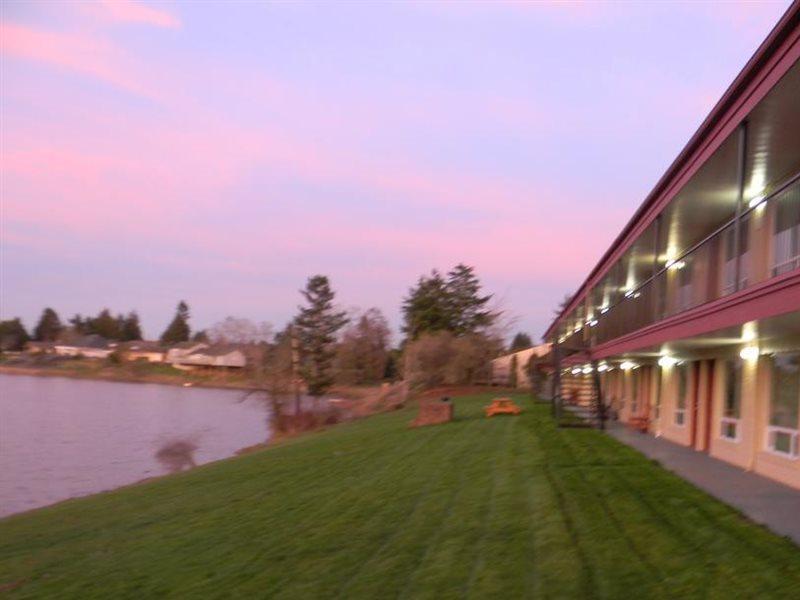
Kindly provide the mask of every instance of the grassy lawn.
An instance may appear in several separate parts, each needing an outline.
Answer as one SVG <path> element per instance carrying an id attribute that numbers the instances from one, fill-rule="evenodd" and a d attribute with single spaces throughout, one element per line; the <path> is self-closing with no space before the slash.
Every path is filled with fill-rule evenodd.
<path id="1" fill-rule="evenodd" d="M 0 520 L 0 589 L 9 588 L 8 597 L 109 597 L 432 598 L 604 597 L 796 598 L 800 592 L 800 549 L 741 518 L 737 513 L 617 442 L 594 430 L 553 428 L 547 408 L 519 396 L 525 410 L 521 417 L 481 418 L 487 395 L 456 399 L 457 422 L 410 431 L 411 408 L 295 439 L 268 450 L 198 468 L 189 473 Z"/>

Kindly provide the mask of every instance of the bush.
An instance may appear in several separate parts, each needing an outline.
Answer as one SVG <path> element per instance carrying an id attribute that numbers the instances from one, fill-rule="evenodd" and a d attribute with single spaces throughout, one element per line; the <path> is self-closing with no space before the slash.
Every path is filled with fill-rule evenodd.
<path id="1" fill-rule="evenodd" d="M 441 385 L 467 385 L 487 382 L 489 378 L 490 360 L 496 356 L 499 345 L 498 341 L 483 334 L 471 334 L 456 336 L 449 332 L 443 331 L 423 335 L 407 344 L 404 353 L 404 371 L 405 377 L 412 387 L 431 387 Z"/>

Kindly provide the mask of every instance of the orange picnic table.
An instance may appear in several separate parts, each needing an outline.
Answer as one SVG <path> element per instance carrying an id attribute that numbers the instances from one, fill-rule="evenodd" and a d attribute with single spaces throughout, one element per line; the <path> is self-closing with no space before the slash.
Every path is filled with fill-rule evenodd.
<path id="1" fill-rule="evenodd" d="M 485 407 L 486 417 L 491 417 L 495 415 L 502 414 L 518 415 L 521 413 L 521 409 L 509 398 L 494 398 L 489 406 Z"/>

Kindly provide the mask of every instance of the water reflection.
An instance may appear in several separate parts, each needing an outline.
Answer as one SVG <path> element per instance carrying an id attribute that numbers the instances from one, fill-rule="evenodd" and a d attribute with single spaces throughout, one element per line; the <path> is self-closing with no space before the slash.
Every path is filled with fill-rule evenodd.
<path id="1" fill-rule="evenodd" d="M 268 416 L 264 404 L 253 399 L 242 402 L 242 392 L 145 384 L 131 384 L 61 378 L 0 375 L 0 516 L 41 506 L 68 498 L 106 490 L 234 455 L 238 449 L 264 442 L 268 439 Z"/>
<path id="2" fill-rule="evenodd" d="M 189 440 L 175 440 L 162 445 L 154 455 L 168 473 L 176 473 L 185 469 L 187 470 L 197 465 L 193 456 L 199 446 L 193 441 Z"/>

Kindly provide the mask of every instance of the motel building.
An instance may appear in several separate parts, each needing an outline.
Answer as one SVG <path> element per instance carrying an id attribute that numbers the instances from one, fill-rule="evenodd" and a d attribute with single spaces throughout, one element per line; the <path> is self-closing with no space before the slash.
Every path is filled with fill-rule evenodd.
<path id="1" fill-rule="evenodd" d="M 794 2 L 581 285 L 544 337 L 553 344 L 554 395 L 562 403 L 590 404 L 613 420 L 800 489 L 800 2 Z"/>

